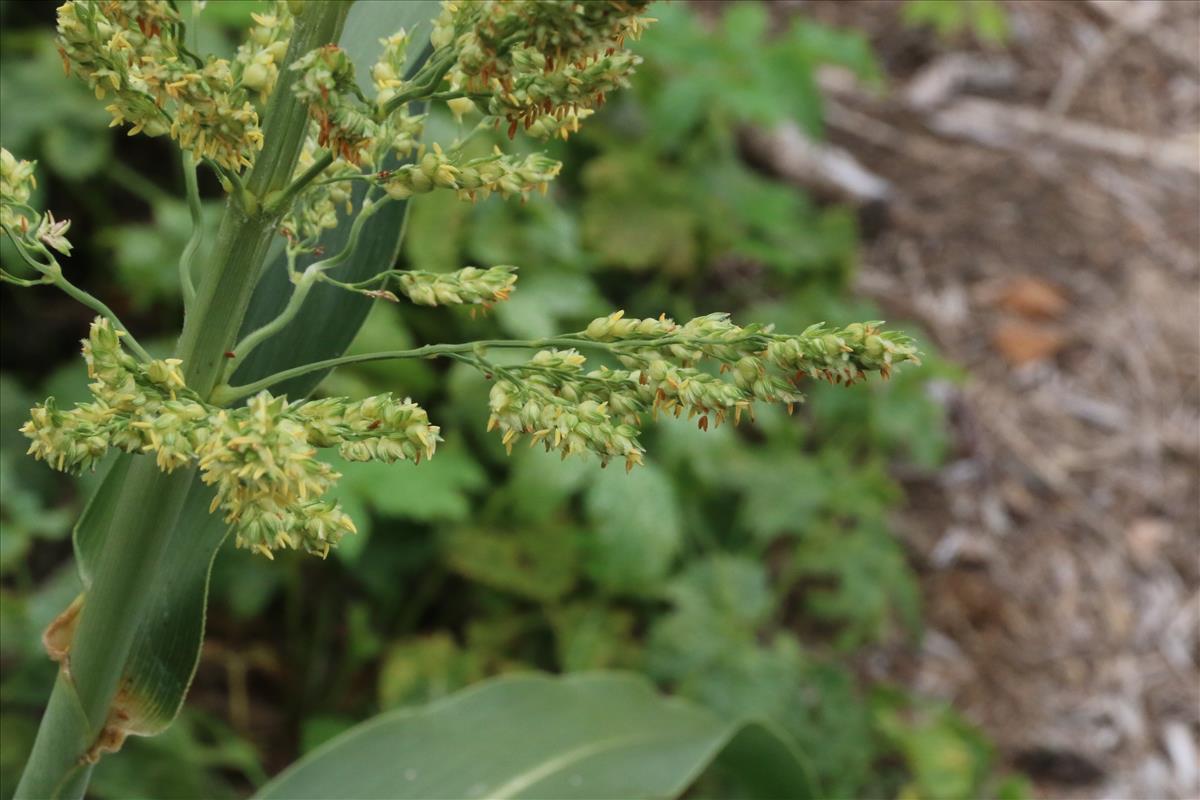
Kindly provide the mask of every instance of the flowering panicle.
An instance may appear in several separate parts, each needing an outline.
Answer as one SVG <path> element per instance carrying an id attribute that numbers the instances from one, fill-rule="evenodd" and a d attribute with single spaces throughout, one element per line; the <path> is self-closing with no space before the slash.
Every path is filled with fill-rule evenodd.
<path id="1" fill-rule="evenodd" d="M 508 120 L 510 137 L 522 125 L 536 135 L 563 135 L 577 123 L 579 112 L 602 104 L 608 92 L 625 85 L 640 59 L 622 48 L 626 39 L 638 36 L 650 20 L 640 17 L 649 0 L 598 0 L 589 3 L 576 0 L 474 0 L 470 2 L 445 2 L 431 38 L 435 48 L 453 47 L 457 57 L 448 75 L 452 88 L 475 94 L 487 94 L 487 113 Z M 543 120 L 548 116 L 561 120 L 574 113 L 577 118 L 568 126 L 553 126 Z"/>
<path id="2" fill-rule="evenodd" d="M 405 104 L 387 113 L 387 103 L 408 86 L 404 78 L 409 40 L 407 32 L 403 28 L 391 36 L 379 40 L 383 48 L 377 61 L 371 68 L 372 81 L 376 90 L 375 113 L 378 125 L 375 143 L 368 154 L 367 163 L 382 166 L 385 157 L 391 152 L 401 159 L 406 159 L 419 149 L 421 137 L 424 131 L 425 114 L 414 113 Z"/>
<path id="3" fill-rule="evenodd" d="M 404 74 L 407 59 L 408 33 L 402 28 L 390 36 L 379 40 L 383 48 L 379 57 L 371 70 L 371 77 L 377 93 L 376 98 L 376 106 L 383 106 L 397 94 L 405 85 Z"/>
<path id="4" fill-rule="evenodd" d="M 28 205 L 32 191 L 36 186 L 36 178 L 34 174 L 35 162 L 16 159 L 10 151 L 0 147 L 0 224 L 7 228 L 23 233 L 27 232 L 31 226 L 29 214 L 33 211 Z"/>
<path id="5" fill-rule="evenodd" d="M 36 162 L 16 159 L 9 150 L 0 147 L 0 226 L 22 240 L 24 244 L 36 248 L 41 244 L 69 256 L 72 246 L 66 236 L 71 224 L 69 220 L 55 220 L 51 212 L 40 213 L 29 205 L 30 196 L 36 185 L 34 170 Z"/>
<path id="6" fill-rule="evenodd" d="M 290 186 L 276 195 L 292 204 L 280 211 L 292 276 L 298 253 L 320 251 L 319 238 L 352 211 L 353 179 L 369 180 L 359 223 L 382 204 L 445 188 L 470 201 L 496 193 L 508 198 L 546 189 L 562 165 L 544 154 L 466 156 L 461 142 L 447 149 L 419 144 L 425 118 L 405 108 L 405 100 L 445 99 L 458 118 L 477 107 L 513 135 L 521 125 L 535 138 L 566 137 L 615 89 L 625 85 L 638 60 L 623 44 L 644 29 L 646 0 L 446 0 L 431 36 L 434 54 L 406 78 L 408 35 L 402 30 L 381 40 L 382 54 L 370 71 L 375 97 L 363 96 L 348 55 L 334 44 L 312 50 L 287 66 L 296 75 L 291 90 L 308 111 L 310 127 Z M 21 431 L 30 439 L 29 453 L 60 470 L 90 469 L 112 449 L 152 455 L 161 471 L 195 467 L 215 492 L 213 504 L 235 528 L 237 544 L 268 556 L 284 547 L 325 555 L 355 525 L 328 495 L 340 476 L 317 452 L 334 447 L 348 461 L 419 462 L 434 456 L 441 432 L 419 405 L 386 393 L 356 401 L 335 397 L 294 403 L 261 389 L 315 365 L 296 368 L 244 387 L 220 386 L 213 397 L 251 397 L 243 407 L 219 408 L 189 389 L 179 359 L 153 360 L 129 338 L 139 360 L 125 351 L 113 322 L 96 319 L 82 348 L 91 381 L 89 401 L 64 410 L 52 398 L 34 408 Z M 752 413 L 756 402 L 800 403 L 805 378 L 848 385 L 919 359 L 912 339 L 868 321 L 839 328 L 817 324 L 797 335 L 776 334 L 769 325 L 737 325 L 725 314 L 707 314 L 680 324 L 666 317 L 631 319 L 618 312 L 594 320 L 581 332 L 543 342 L 571 349 L 541 349 L 522 365 L 492 365 L 483 358 L 487 342 L 422 347 L 396 356 L 450 355 L 477 366 L 496 379 L 489 396 L 489 430 L 498 429 L 507 449 L 522 437 L 564 456 L 593 453 L 604 464 L 621 459 L 628 470 L 644 461 L 640 430 L 658 412 L 695 419 L 702 430 Z M 155 136 L 168 133 L 189 150 L 235 172 L 248 165 L 263 140 L 248 92 L 262 101 L 277 83 L 294 25 L 287 2 L 277 0 L 268 11 L 253 15 L 255 25 L 233 61 L 197 58 L 182 45 L 183 23 L 171 0 L 69 0 L 59 9 L 59 41 L 66 65 L 105 97 L 115 121 Z M 467 268 L 444 274 L 387 270 L 359 283 L 337 281 L 325 273 L 343 260 L 338 255 L 308 268 L 295 290 L 307 292 L 315 280 L 395 301 L 389 282 L 416 304 L 486 306 L 507 299 L 516 282 L 515 267 Z M 0 149 L 0 224 L 44 256 L 47 246 L 66 253 L 68 223 L 29 208 L 34 166 Z M 293 319 L 305 296 L 297 293 L 277 319 L 247 337 L 242 355 Z M 605 350 L 616 363 L 591 369 L 577 347 Z M 391 156 L 415 160 L 389 170 Z M 4 280 L 33 284 L 3 273 Z"/>
<path id="7" fill-rule="evenodd" d="M 404 29 L 381 39 L 381 54 L 369 72 L 376 96 L 368 100 L 356 84 L 353 65 L 345 52 L 333 44 L 311 51 L 289 66 L 299 74 L 292 90 L 314 120 L 314 132 L 301 157 L 300 171 L 315 163 L 320 148 L 329 148 L 335 159 L 322 180 L 305 187 L 282 226 L 295 251 L 314 250 L 321 232 L 336 225 L 341 198 L 350 196 L 348 185 L 335 179 L 376 170 L 372 178 L 395 201 L 441 189 L 454 190 L 461 199 L 474 200 L 498 193 L 505 197 L 524 197 L 533 190 L 545 191 L 562 166 L 544 154 L 504 155 L 498 148 L 484 157 L 467 157 L 457 144 L 447 152 L 439 144 L 420 145 L 426 115 L 414 113 L 402 100 L 442 95 L 458 119 L 481 103 L 486 114 L 509 120 L 514 130 L 518 120 L 536 138 L 565 137 L 574 132 L 608 91 L 622 85 L 637 59 L 620 48 L 627 37 L 639 34 L 647 21 L 638 16 L 647 3 L 640 0 L 602 0 L 586 3 L 551 0 L 547 2 L 481 0 L 467 3 L 447 1 L 431 37 L 436 51 L 412 76 L 406 76 L 409 35 Z M 275 57 L 263 54 L 285 37 L 284 9 L 273 15 L 260 15 L 240 58 L 244 83 L 253 63 Z M 391 155 L 416 162 L 384 169 Z"/>
<path id="8" fill-rule="evenodd" d="M 874 371 L 886 377 L 895 364 L 918 361 L 914 345 L 904 334 L 880 331 L 878 323 L 857 323 L 838 330 L 816 324 L 798 336 L 779 335 L 762 326 L 737 327 L 724 313 L 699 317 L 681 325 L 663 316 L 656 319 L 628 319 L 619 312 L 592 321 L 580 338 L 609 344 L 611 352 L 629 369 L 600 369 L 584 373 L 585 358 L 576 351 L 543 350 L 524 366 L 497 368 L 499 377 L 490 395 L 491 428 L 499 428 L 508 447 L 522 434 L 566 455 L 588 451 L 598 454 L 603 464 L 618 454 L 625 457 L 627 468 L 640 463 L 642 450 L 636 439 L 646 413 L 663 412 L 695 419 L 702 430 L 752 412 L 755 401 L 793 404 L 804 400 L 797 384 L 806 376 L 849 385 Z M 695 366 L 705 361 L 718 362 L 718 374 Z"/>
<path id="9" fill-rule="evenodd" d="M 389 111 L 386 104 L 406 86 L 404 75 L 408 38 L 406 31 L 402 30 L 380 40 L 384 50 L 370 72 L 376 93 L 373 102 L 368 102 L 355 80 L 353 65 L 346 53 L 333 44 L 309 52 L 290 67 L 302 74 L 292 89 L 297 98 L 308 106 L 310 115 L 317 123 L 316 146 L 327 147 L 337 156 L 352 164 L 380 164 L 391 151 L 403 159 L 416 150 L 423 129 L 424 115 L 413 113 L 403 106 Z"/>
<path id="10" fill-rule="evenodd" d="M 631 366 L 643 364 L 654 355 L 689 366 L 706 358 L 721 361 L 725 369 L 735 369 L 741 380 L 751 382 L 767 368 L 775 369 L 796 381 L 806 376 L 831 382 L 853 384 L 875 370 L 887 378 L 893 365 L 908 361 L 918 362 L 917 352 L 910 337 L 902 333 L 881 330 L 882 321 L 854 323 L 838 330 L 819 322 L 798 335 L 775 334 L 768 326 L 754 325 L 742 327 L 733 323 L 727 314 L 717 313 L 695 318 L 681 326 L 664 316 L 657 319 L 640 320 L 623 318 L 623 311 L 593 321 L 584 332 L 588 339 L 604 342 L 625 342 L 618 352 L 622 361 Z"/>
<path id="11" fill-rule="evenodd" d="M 522 124 L 528 130 L 545 117 L 563 118 L 602 103 L 606 94 L 629 85 L 629 78 L 642 59 L 626 50 L 608 54 L 589 54 L 550 72 L 548 59 L 539 51 L 532 48 L 517 48 L 513 51 L 511 76 L 506 85 L 496 78 L 488 105 L 488 113 L 509 120 L 511 134 Z"/>
<path id="12" fill-rule="evenodd" d="M 353 210 L 351 177 L 360 174 L 360 170 L 355 166 L 339 158 L 323 171 L 323 181 L 308 186 L 300 193 L 281 221 L 280 228 L 292 246 L 305 251 L 314 250 L 323 232 L 337 227 L 339 223 L 338 213 L 350 214 Z M 319 149 L 317 123 L 311 122 L 311 129 L 302 148 L 296 169 L 297 174 L 302 173 L 311 167 L 315 161 Z M 348 180 L 336 180 L 343 177 Z"/>
<path id="13" fill-rule="evenodd" d="M 479 304 L 487 307 L 493 303 L 508 299 L 516 283 L 516 266 L 497 266 L 487 269 L 468 267 L 447 274 L 418 271 L 401 272 L 399 276 L 400 291 L 413 302 L 420 305 L 435 306 L 466 304 Z"/>
<path id="14" fill-rule="evenodd" d="M 62 471 L 89 469 L 113 447 L 128 451 L 155 452 L 159 468 L 169 472 L 193 458 L 198 441 L 196 427 L 209 413 L 185 388 L 177 359 L 167 359 L 142 365 L 119 346 L 120 333 L 105 318 L 95 320 L 83 348 L 93 400 L 66 411 L 58 409 L 51 398 L 31 411 L 31 419 L 20 429 L 32 442 L 28 453 Z"/>
<path id="15" fill-rule="evenodd" d="M 297 98 L 308 106 L 310 115 L 319 125 L 318 144 L 329 149 L 337 156 L 353 164 L 358 164 L 378 133 L 378 125 L 355 80 L 353 63 L 343 49 L 331 44 L 309 52 L 291 65 L 290 69 L 300 72 L 300 76 L 292 88 Z"/>
<path id="16" fill-rule="evenodd" d="M 58 45 L 68 71 L 85 79 L 99 98 L 113 97 L 107 109 L 113 116 L 113 125 L 130 124 L 130 135 L 143 132 L 152 137 L 168 133 L 198 157 L 209 158 L 235 173 L 252 163 L 254 153 L 263 146 L 257 113 L 236 83 L 229 61 L 211 56 L 203 62 L 182 46 L 183 21 L 172 3 L 161 0 L 69 0 L 58 8 Z"/>
<path id="17" fill-rule="evenodd" d="M 287 415 L 287 399 L 264 392 L 250 399 L 244 411 L 220 410 L 210 420 L 209 433 L 198 454 L 202 481 L 217 488 L 211 510 L 222 509 L 228 521 L 236 525 L 238 544 L 269 556 L 274 549 L 303 547 L 322 556 L 343 534 L 355 532 L 348 517 L 341 513 L 332 526 L 318 525 L 319 536 L 314 541 L 306 526 L 298 523 L 312 503 L 324 510 L 321 499 L 340 476 L 331 466 L 315 458 L 316 449 L 307 442 L 304 425 Z"/>
<path id="18" fill-rule="evenodd" d="M 590 452 L 599 456 L 604 466 L 613 458 L 623 458 L 627 469 L 642 462 L 644 449 L 638 440 L 639 430 L 607 402 L 588 396 L 610 388 L 604 380 L 581 374 L 585 359 L 576 351 L 544 350 L 537 353 L 524 370 L 518 370 L 520 377 L 500 377 L 489 392 L 490 415 L 488 430 L 500 429 L 504 443 L 510 452 L 513 444 L 520 435 L 529 435 L 531 444 L 541 442 L 547 450 L 559 449 L 563 456 Z"/>
<path id="19" fill-rule="evenodd" d="M 363 159 L 374 165 L 381 165 L 385 156 L 391 152 L 401 159 L 407 159 L 420 148 L 420 140 L 423 133 L 427 115 L 411 113 L 405 106 L 393 113 L 379 125 L 377 137 L 368 155 L 370 159 Z"/>
<path id="20" fill-rule="evenodd" d="M 264 103 L 278 80 L 279 66 L 286 56 L 288 43 L 294 28 L 294 20 L 285 0 L 276 0 L 270 13 L 251 13 L 255 25 L 250 29 L 248 39 L 240 45 L 234 60 L 234 75 L 247 89 L 258 92 L 259 103 Z"/>
<path id="21" fill-rule="evenodd" d="M 912 338 L 900 332 L 881 330 L 882 320 L 862 323 L 853 323 L 841 329 L 831 328 L 822 323 L 814 324 L 797 336 L 773 335 L 766 351 L 765 359 L 785 372 L 793 372 L 797 380 L 804 375 L 817 379 L 848 385 L 865 378 L 867 373 L 877 371 L 885 378 L 889 377 L 892 367 L 906 361 L 920 363 Z"/>
<path id="22" fill-rule="evenodd" d="M 408 399 L 400 400 L 386 394 L 355 401 L 339 398 L 293 403 L 264 391 L 254 396 L 243 408 L 223 409 L 208 405 L 187 388 L 178 358 L 140 363 L 120 346 L 121 333 L 100 317 L 92 325 L 82 350 L 88 367 L 92 400 L 68 410 L 59 409 L 52 398 L 34 408 L 21 430 L 31 441 L 29 453 L 61 471 L 89 470 L 113 448 L 133 453 L 153 453 L 158 467 L 166 472 L 196 463 L 203 481 L 217 488 L 212 509 L 220 508 L 236 529 L 237 544 L 267 555 L 281 547 L 300 548 L 324 556 L 343 534 L 354 532 L 353 522 L 334 503 L 323 498 L 340 476 L 330 465 L 317 459 L 317 448 L 335 447 L 349 460 L 414 461 L 433 457 L 440 439 L 438 426 L 430 425 L 425 411 Z"/>
<path id="23" fill-rule="evenodd" d="M 400 460 L 410 460 L 418 464 L 422 458 L 432 458 L 440 439 L 438 427 L 429 424 L 427 413 L 410 399 L 396 400 L 390 393 L 350 402 L 343 398 L 330 398 L 298 404 L 292 411 L 303 424 L 309 441 L 320 447 L 338 446 L 341 456 L 353 461 L 379 460 L 388 463 Z"/>
<path id="24" fill-rule="evenodd" d="M 579 131 L 581 121 L 591 116 L 595 113 L 592 109 L 581 108 L 570 110 L 560 114 L 548 113 L 538 116 L 528 123 L 524 133 L 534 138 L 541 139 L 562 138 L 565 142 L 570 135 Z"/>

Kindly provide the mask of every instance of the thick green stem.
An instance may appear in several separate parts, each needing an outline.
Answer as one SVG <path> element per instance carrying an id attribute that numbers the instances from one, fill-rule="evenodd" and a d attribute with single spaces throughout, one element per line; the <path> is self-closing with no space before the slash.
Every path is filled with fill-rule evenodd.
<path id="1" fill-rule="evenodd" d="M 103 731 L 119 688 L 121 676 L 147 606 L 149 581 L 161 558 L 167 532 L 176 524 L 182 504 L 194 482 L 194 470 L 160 473 L 151 458 L 137 457 L 126 476 L 71 640 L 69 671 L 59 674 L 15 798 L 81 797 L 86 788 L 89 756 Z M 189 386 L 206 396 L 220 379 L 225 353 L 236 337 L 278 219 L 263 212 L 260 198 L 289 184 L 307 127 L 307 111 L 290 92 L 296 74 L 284 69 L 264 118 L 265 147 L 238 197 L 230 198 L 218 230 L 217 238 L 177 348 Z M 309 50 L 338 40 L 349 3 L 312 2 L 302 5 L 285 62 L 291 63 Z"/>

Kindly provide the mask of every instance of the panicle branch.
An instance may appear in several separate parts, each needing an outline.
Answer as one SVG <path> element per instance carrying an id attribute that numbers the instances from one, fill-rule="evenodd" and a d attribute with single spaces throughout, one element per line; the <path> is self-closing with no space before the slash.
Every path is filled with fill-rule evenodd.
<path id="1" fill-rule="evenodd" d="M 912 340 L 902 333 L 881 331 L 880 322 L 856 323 L 838 330 L 818 323 L 797 336 L 776 334 L 765 326 L 736 326 L 726 314 L 710 314 L 679 325 L 664 316 L 654 319 L 628 319 L 618 312 L 595 320 L 577 337 L 584 343 L 602 343 L 627 369 L 602 368 L 584 373 L 585 358 L 575 350 L 542 350 L 523 366 L 502 368 L 489 397 L 492 414 L 488 428 L 499 428 L 508 447 L 522 434 L 565 456 L 589 451 L 599 456 L 603 466 L 613 457 L 624 457 L 627 469 L 641 462 L 643 450 L 637 438 L 647 413 L 664 412 L 696 419 L 701 430 L 752 413 L 754 402 L 783 402 L 790 408 L 804 399 L 799 387 L 805 377 L 850 385 L 876 371 L 886 378 L 894 366 L 904 362 L 920 363 Z M 707 363 L 716 366 L 715 372 L 697 368 Z"/>
<path id="2" fill-rule="evenodd" d="M 84 79 L 100 99 L 112 98 L 107 109 L 113 117 L 113 125 L 130 124 L 130 134 L 169 135 L 197 158 L 209 159 L 234 174 L 251 165 L 263 142 L 257 111 L 248 98 L 244 74 L 251 64 L 239 61 L 239 77 L 230 61 L 212 56 L 202 61 L 183 45 L 184 23 L 174 5 L 166 0 L 69 0 L 58 7 L 58 46 L 67 71 Z M 257 55 L 265 69 L 265 58 L 280 51 L 273 41 Z M 251 70 L 252 82 L 261 90 L 267 80 L 253 81 L 258 70 Z"/>
<path id="3" fill-rule="evenodd" d="M 58 470 L 73 472 L 93 468 L 111 449 L 152 454 L 164 473 L 196 463 L 203 481 L 218 488 L 212 510 L 220 508 L 236 530 L 237 544 L 267 555 L 280 548 L 301 548 L 324 557 L 343 535 L 354 531 L 353 522 L 326 495 L 340 476 L 330 465 L 317 458 L 317 448 L 335 447 L 349 460 L 414 461 L 434 456 L 440 429 L 430 424 L 426 412 L 410 400 L 385 394 L 354 401 L 339 397 L 293 404 L 264 390 L 239 409 L 221 409 L 206 403 L 186 387 L 178 359 L 155 360 L 144 365 L 123 351 L 120 333 L 100 317 L 93 324 L 82 347 L 89 374 L 92 399 L 69 410 L 58 408 L 53 398 L 33 408 L 21 430 L 31 442 L 28 453 Z"/>

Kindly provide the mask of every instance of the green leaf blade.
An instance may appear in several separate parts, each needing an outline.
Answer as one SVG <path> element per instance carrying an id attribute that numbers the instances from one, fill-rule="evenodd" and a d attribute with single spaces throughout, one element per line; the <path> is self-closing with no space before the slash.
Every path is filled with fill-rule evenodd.
<path id="1" fill-rule="evenodd" d="M 336 738 L 279 776 L 256 796 L 261 799 L 475 797 L 502 798 L 642 798 L 679 796 L 732 741 L 735 745 L 725 766 L 730 769 L 767 768 L 773 778 L 768 784 L 791 799 L 811 796 L 811 786 L 794 752 L 767 727 L 750 734 L 758 723 L 727 722 L 687 702 L 658 696 L 647 681 L 631 674 L 596 672 L 559 678 L 534 674 L 503 677 L 486 682 L 426 707 L 383 714 Z"/>

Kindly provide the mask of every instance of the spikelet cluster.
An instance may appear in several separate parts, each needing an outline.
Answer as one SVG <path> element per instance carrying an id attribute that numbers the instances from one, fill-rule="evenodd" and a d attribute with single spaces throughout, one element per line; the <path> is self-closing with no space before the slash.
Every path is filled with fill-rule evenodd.
<path id="1" fill-rule="evenodd" d="M 531 136 L 568 138 L 611 90 L 625 85 L 637 59 L 621 48 L 626 38 L 639 34 L 647 21 L 638 16 L 647 4 L 641 0 L 601 0 L 585 3 L 474 0 L 470 2 L 446 2 L 431 37 L 436 52 L 412 78 L 405 78 L 409 37 L 404 29 L 381 39 L 381 54 L 369 72 L 376 96 L 368 100 L 357 85 L 352 62 L 340 48 L 332 45 L 313 50 L 289 66 L 299 74 L 291 90 L 308 109 L 315 126 L 298 169 L 311 165 L 320 148 L 329 148 L 336 158 L 325 179 L 307 187 L 282 225 L 294 248 L 313 250 L 322 231 L 334 226 L 349 187 L 329 179 L 370 167 L 378 169 L 374 178 L 392 199 L 405 199 L 441 188 L 453 190 L 463 199 L 474 200 L 498 193 L 507 198 L 545 190 L 562 165 L 543 154 L 511 156 L 496 150 L 488 156 L 469 158 L 459 151 L 419 145 L 426 117 L 392 101 L 405 92 L 411 97 L 439 90 L 439 81 L 448 80 L 450 91 L 471 94 L 446 100 L 459 120 L 481 100 L 486 113 L 510 124 L 510 136 L 521 122 Z M 278 8 L 276 14 L 255 16 L 257 24 L 238 58 L 244 83 L 254 63 L 265 62 L 251 83 L 274 81 L 267 68 L 275 63 L 271 51 L 284 37 L 286 11 Z M 393 155 L 402 160 L 417 159 L 394 169 L 381 169 Z"/>
<path id="2" fill-rule="evenodd" d="M 523 156 L 505 155 L 497 149 L 491 155 L 468 159 L 449 156 L 436 143 L 433 148 L 423 154 L 417 163 L 404 166 L 380 178 L 385 191 L 394 199 L 403 199 L 440 188 L 455 190 L 460 198 L 473 200 L 497 193 L 504 197 L 521 196 L 535 190 L 545 192 L 549 182 L 555 178 L 561 169 L 561 163 L 542 154 L 536 153 Z"/>
<path id="3" fill-rule="evenodd" d="M 508 299 L 516 283 L 516 266 L 497 266 L 487 269 L 468 267 L 449 273 L 436 273 L 417 271 L 402 272 L 399 277 L 400 290 L 410 300 L 418 305 L 437 306 L 468 304 L 478 304 L 487 307 L 493 303 Z"/>
<path id="4" fill-rule="evenodd" d="M 36 162 L 17 159 L 8 149 L 0 148 L 0 223 L 5 227 L 21 233 L 27 232 L 31 226 L 29 203 L 31 194 L 36 185 L 34 170 Z"/>
<path id="5" fill-rule="evenodd" d="M 69 220 L 56 220 L 51 212 L 40 212 L 29 205 L 30 196 L 36 185 L 35 162 L 17 159 L 9 150 L 0 147 L 0 226 L 27 245 L 35 248 L 41 244 L 65 255 L 70 255 L 72 245 L 66 236 L 71 224 Z"/>
<path id="6" fill-rule="evenodd" d="M 408 158 L 419 149 L 427 115 L 415 113 L 404 105 L 387 114 L 386 106 L 397 94 L 408 86 L 404 78 L 407 61 L 408 33 L 403 28 L 394 34 L 379 40 L 382 47 L 381 54 L 371 69 L 372 82 L 376 91 L 375 112 L 378 123 L 376 138 L 367 160 L 370 164 L 382 166 L 385 157 L 390 153 L 403 160 Z"/>
<path id="7" fill-rule="evenodd" d="M 345 51 L 338 46 L 330 44 L 307 53 L 291 65 L 290 69 L 299 72 L 299 77 L 292 88 L 297 98 L 308 106 L 310 115 L 318 124 L 318 145 L 329 148 L 336 156 L 354 164 L 358 164 L 378 133 L 378 125 L 356 82 L 353 64 Z"/>
<path id="8" fill-rule="evenodd" d="M 91 326 L 88 339 L 83 342 L 83 355 L 87 364 L 92 400 L 69 410 L 58 409 L 52 398 L 31 410 L 31 419 L 20 429 L 32 441 L 28 453 L 49 463 L 56 470 L 73 472 L 91 468 L 114 447 L 125 451 L 154 453 L 159 469 L 169 472 L 194 459 L 203 434 L 197 429 L 208 416 L 208 409 L 186 390 L 178 359 L 157 360 L 143 365 L 123 350 L 118 339 L 121 335 L 106 319 L 98 318 Z"/>
<path id="9" fill-rule="evenodd" d="M 423 129 L 424 115 L 414 114 L 402 106 L 389 112 L 385 106 L 406 84 L 403 77 L 409 35 L 403 29 L 380 40 L 383 48 L 379 58 L 370 71 L 376 94 L 372 102 L 368 100 L 358 86 L 353 65 L 345 51 L 333 44 L 309 52 L 290 66 L 299 73 L 299 79 L 292 87 L 297 98 L 308 107 L 310 115 L 317 124 L 316 146 L 329 148 L 337 157 L 353 164 L 380 164 L 391 151 L 403 159 L 416 150 Z"/>
<path id="10" fill-rule="evenodd" d="M 287 414 L 287 399 L 264 392 L 250 399 L 244 410 L 219 410 L 207 423 L 205 440 L 198 451 L 202 482 L 217 487 L 211 510 L 222 509 L 228 522 L 235 524 L 239 544 L 268 555 L 275 549 L 304 547 L 323 556 L 342 534 L 353 532 L 355 527 L 343 513 L 332 528 L 318 525 L 320 535 L 315 541 L 306 536 L 306 526 L 296 524 L 310 503 L 318 503 L 339 477 L 330 465 L 315 458 L 317 450 L 308 442 L 304 426 Z"/>
<path id="11" fill-rule="evenodd" d="M 814 324 L 798 335 L 776 334 L 770 327 L 760 325 L 738 326 L 723 312 L 695 318 L 681 325 L 663 316 L 656 319 L 628 319 L 620 311 L 595 320 L 585 329 L 585 335 L 593 341 L 622 343 L 618 351 L 623 362 L 636 366 L 654 355 L 689 366 L 707 358 L 719 362 L 727 369 L 735 369 L 746 381 L 756 371 L 770 369 L 785 374 L 794 382 L 806 377 L 849 385 L 866 378 L 868 373 L 878 372 L 886 379 L 894 365 L 907 361 L 919 363 L 918 353 L 910 337 L 903 333 L 883 330 L 881 321 L 854 323 L 839 329 L 822 323 Z"/>
<path id="12" fill-rule="evenodd" d="M 605 467 L 611 459 L 623 459 L 627 469 L 643 462 L 644 449 L 638 440 L 639 430 L 628 414 L 614 408 L 612 403 L 596 395 L 616 393 L 616 382 L 583 375 L 584 357 L 574 350 L 544 350 L 538 352 L 525 368 L 497 380 L 489 394 L 490 415 L 488 430 L 501 430 L 503 442 L 509 451 L 520 436 L 528 435 L 531 445 L 542 443 L 547 450 L 559 450 L 565 459 L 568 455 L 591 453 L 597 455 Z M 623 387 L 627 392 L 636 391 L 631 385 Z"/>
<path id="13" fill-rule="evenodd" d="M 289 40 L 294 28 L 294 19 L 284 0 L 276 0 L 270 12 L 250 14 L 255 25 L 250 29 L 247 39 L 239 46 L 234 61 L 234 76 L 248 89 L 258 93 L 259 102 L 264 103 L 277 82 L 281 65 L 285 59 Z"/>
<path id="14" fill-rule="evenodd" d="M 186 51 L 182 41 L 184 27 L 179 12 L 167 0 L 69 0 L 58 8 L 58 46 L 68 70 L 84 79 L 101 99 L 110 99 L 107 109 L 113 117 L 113 125 L 130 124 L 130 134 L 143 133 L 152 136 L 168 134 L 198 158 L 208 158 L 235 173 L 250 165 L 263 142 L 257 113 L 237 83 L 229 61 L 211 56 L 203 61 Z"/>
<path id="15" fill-rule="evenodd" d="M 390 100 L 405 86 L 404 75 L 407 58 L 407 49 L 409 38 L 406 30 L 402 28 L 395 33 L 379 40 L 383 48 L 379 57 L 371 70 L 372 81 L 376 90 L 376 104 L 381 107 Z"/>
<path id="16" fill-rule="evenodd" d="M 112 449 L 153 455 L 158 468 L 166 472 L 196 464 L 203 481 L 217 489 L 213 504 L 235 528 L 237 544 L 268 556 L 280 548 L 302 549 L 324 557 L 343 535 L 354 532 L 353 522 L 326 495 L 340 476 L 330 465 L 318 459 L 318 448 L 336 447 L 347 460 L 416 461 L 434 456 L 440 429 L 430 424 L 426 412 L 413 402 L 386 394 L 355 401 L 339 398 L 293 403 L 264 391 L 239 408 L 223 409 L 205 403 L 187 388 L 178 358 L 140 363 L 120 347 L 120 333 L 100 317 L 92 325 L 82 350 L 88 367 L 92 400 L 64 411 L 51 398 L 34 408 L 21 430 L 31 442 L 28 453 L 61 471 L 91 469 Z"/>
<path id="17" fill-rule="evenodd" d="M 625 85 L 640 59 L 622 48 L 626 39 L 638 36 L 649 21 L 639 15 L 649 3 L 645 0 L 511 0 L 445 1 L 431 38 L 435 48 L 453 48 L 457 58 L 448 75 L 452 88 L 487 96 L 487 113 L 508 120 L 510 137 L 522 124 L 532 135 L 549 136 L 570 133 L 583 112 L 602 104 L 607 93 Z"/>
<path id="18" fill-rule="evenodd" d="M 439 440 L 439 427 L 430 425 L 427 413 L 418 405 L 407 398 L 399 400 L 387 393 L 351 402 L 343 398 L 330 398 L 300 403 L 291 411 L 304 425 L 309 441 L 320 447 L 338 447 L 340 455 L 351 461 L 379 460 L 388 463 L 406 460 L 418 463 L 424 458 L 432 458 Z"/>
<path id="19" fill-rule="evenodd" d="M 790 407 L 804 399 L 798 385 L 806 377 L 850 385 L 874 371 L 887 378 L 895 364 L 919 361 L 916 349 L 906 335 L 881 331 L 878 323 L 855 323 L 839 330 L 816 324 L 798 336 L 779 335 L 762 326 L 737 327 L 724 313 L 702 316 L 680 325 L 664 316 L 654 319 L 627 319 L 619 312 L 592 321 L 582 337 L 611 345 L 612 352 L 628 368 L 584 371 L 585 358 L 576 351 L 542 350 L 527 364 L 503 368 L 490 394 L 491 428 L 499 428 L 508 447 L 522 435 L 566 455 L 585 452 L 597 453 L 603 463 L 621 454 L 628 468 L 641 462 L 642 450 L 637 438 L 647 414 L 667 413 L 696 419 L 701 430 L 753 412 L 754 402 L 784 403 Z"/>
<path id="20" fill-rule="evenodd" d="M 353 209 L 352 197 L 353 191 L 352 176 L 360 175 L 360 169 L 340 158 L 324 169 L 322 181 L 308 186 L 295 200 L 281 221 L 280 229 L 292 246 L 302 250 L 314 250 L 324 231 L 336 228 L 339 223 L 339 212 L 349 215 Z M 316 122 L 311 122 L 309 134 L 306 138 L 298 160 L 296 172 L 301 173 L 311 167 L 317 157 L 319 129 Z M 343 176 L 347 180 L 337 180 Z"/>

